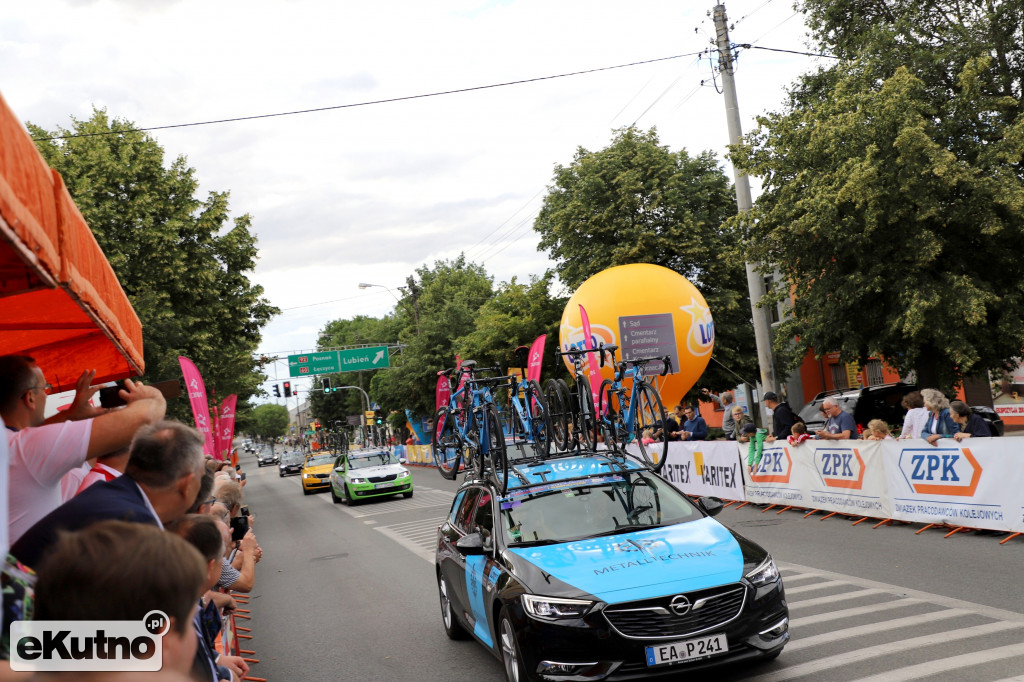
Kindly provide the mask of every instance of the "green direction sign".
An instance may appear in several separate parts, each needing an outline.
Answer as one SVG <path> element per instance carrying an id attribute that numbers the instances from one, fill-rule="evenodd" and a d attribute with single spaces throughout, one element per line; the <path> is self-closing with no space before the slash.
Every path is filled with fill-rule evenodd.
<path id="1" fill-rule="evenodd" d="M 336 373 L 340 371 L 339 356 L 338 351 L 330 351 L 288 356 L 290 377 L 297 377 L 320 374 Z"/>
<path id="2" fill-rule="evenodd" d="M 379 346 L 338 351 L 340 362 L 340 371 L 345 372 L 363 370 L 369 370 L 389 367 L 388 346 Z"/>

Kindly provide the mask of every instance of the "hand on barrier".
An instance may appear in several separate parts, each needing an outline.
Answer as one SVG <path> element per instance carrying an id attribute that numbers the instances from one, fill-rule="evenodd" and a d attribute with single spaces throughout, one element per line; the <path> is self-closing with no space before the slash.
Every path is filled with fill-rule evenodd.
<path id="1" fill-rule="evenodd" d="M 241 656 L 234 656 L 222 655 L 217 660 L 217 664 L 225 667 L 232 671 L 238 678 L 242 678 L 246 676 L 250 670 L 249 666 Z"/>

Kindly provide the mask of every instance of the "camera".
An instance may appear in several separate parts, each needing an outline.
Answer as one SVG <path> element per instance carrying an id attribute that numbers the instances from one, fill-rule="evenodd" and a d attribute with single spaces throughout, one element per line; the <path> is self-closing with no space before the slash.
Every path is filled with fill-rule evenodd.
<path id="1" fill-rule="evenodd" d="M 123 380 L 114 386 L 105 387 L 99 390 L 99 396 L 100 406 L 106 408 L 120 407 L 126 404 L 119 392 L 124 386 Z M 151 384 L 152 387 L 160 391 L 163 396 L 167 399 L 178 397 L 182 394 L 180 379 L 172 379 Z"/>
<path id="2" fill-rule="evenodd" d="M 232 533 L 231 538 L 233 542 L 241 541 L 249 530 L 249 524 L 247 516 L 230 517 L 230 525 Z"/>

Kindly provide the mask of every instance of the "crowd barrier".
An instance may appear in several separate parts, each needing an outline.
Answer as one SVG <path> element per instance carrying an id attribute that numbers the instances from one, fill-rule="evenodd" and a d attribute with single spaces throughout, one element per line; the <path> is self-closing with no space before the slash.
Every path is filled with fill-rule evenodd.
<path id="1" fill-rule="evenodd" d="M 237 610 L 229 615 L 222 617 L 222 629 L 217 641 L 216 649 L 219 654 L 241 656 L 250 666 L 260 661 L 253 657 L 256 651 L 242 647 L 243 640 L 252 640 L 251 628 L 239 625 L 237 621 L 242 620 L 248 622 L 251 618 L 251 611 L 247 607 L 249 603 L 249 598 L 248 594 L 221 590 L 231 594 L 239 606 Z M 241 678 L 247 682 L 268 682 L 265 678 L 254 677 L 247 675 Z"/>

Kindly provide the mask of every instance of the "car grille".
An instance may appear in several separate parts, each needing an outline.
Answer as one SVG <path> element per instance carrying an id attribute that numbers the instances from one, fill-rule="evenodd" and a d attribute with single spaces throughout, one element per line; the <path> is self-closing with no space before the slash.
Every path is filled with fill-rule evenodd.
<path id="1" fill-rule="evenodd" d="M 745 586 L 735 585 L 685 593 L 691 605 L 690 611 L 681 616 L 676 615 L 669 609 L 669 603 L 676 595 L 615 605 L 604 609 L 604 615 L 612 627 L 625 637 L 658 639 L 682 637 L 719 627 L 736 618 L 742 610 L 746 594 Z"/>
<path id="2" fill-rule="evenodd" d="M 314 474 L 316 478 L 321 479 L 328 479 L 330 476 L 330 474 Z"/>
<path id="3" fill-rule="evenodd" d="M 391 475 L 375 477 L 369 477 L 368 480 L 371 483 L 379 483 L 383 482 L 392 481 L 397 478 L 397 474 L 391 474 Z"/>

